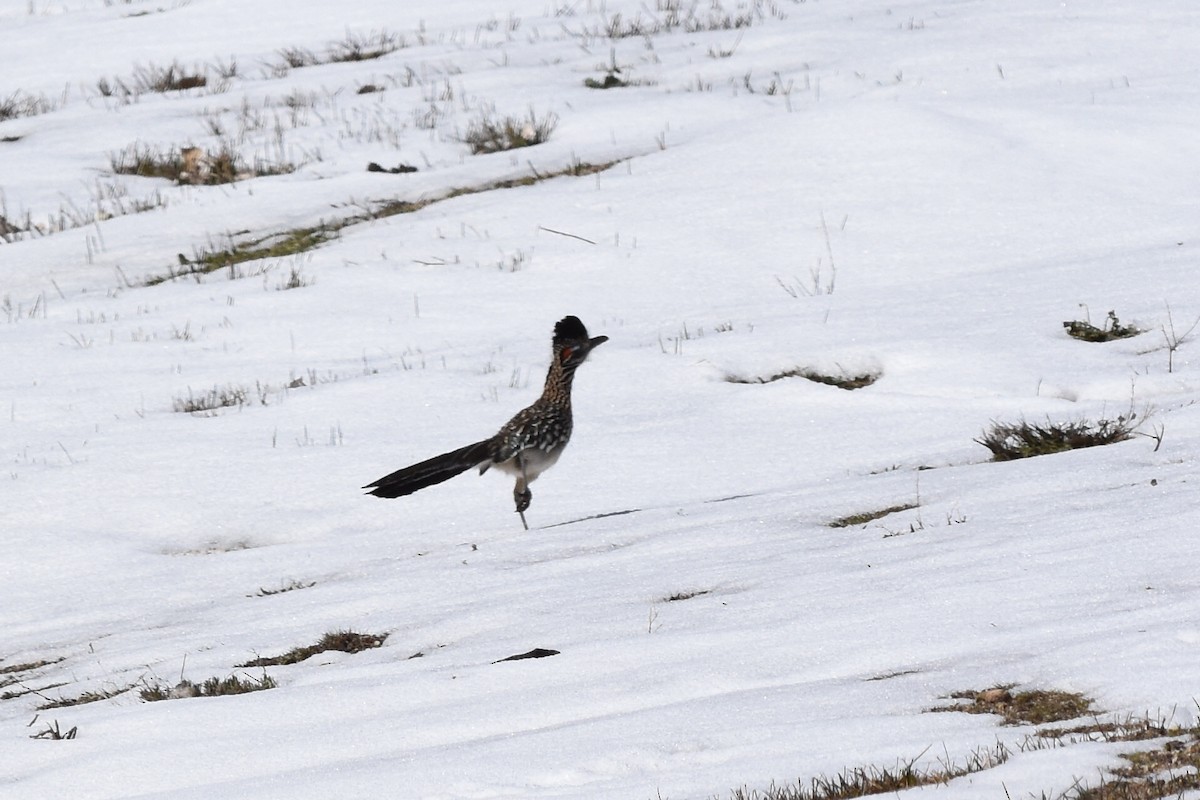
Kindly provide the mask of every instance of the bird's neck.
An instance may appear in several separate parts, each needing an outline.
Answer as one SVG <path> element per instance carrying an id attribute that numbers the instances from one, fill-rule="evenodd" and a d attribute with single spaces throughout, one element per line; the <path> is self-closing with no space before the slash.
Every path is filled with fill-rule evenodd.
<path id="1" fill-rule="evenodd" d="M 542 397 L 549 402 L 564 406 L 570 406 L 571 391 L 575 370 L 564 368 L 560 362 L 555 358 L 548 371 L 545 382 Z"/>

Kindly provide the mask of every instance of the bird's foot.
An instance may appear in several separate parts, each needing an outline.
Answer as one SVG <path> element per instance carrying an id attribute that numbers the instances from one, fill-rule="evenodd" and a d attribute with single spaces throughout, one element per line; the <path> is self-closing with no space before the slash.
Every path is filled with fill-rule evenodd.
<path id="1" fill-rule="evenodd" d="M 523 513 L 530 506 L 532 498 L 532 492 L 527 488 L 522 492 L 514 491 L 514 499 L 517 513 Z"/>

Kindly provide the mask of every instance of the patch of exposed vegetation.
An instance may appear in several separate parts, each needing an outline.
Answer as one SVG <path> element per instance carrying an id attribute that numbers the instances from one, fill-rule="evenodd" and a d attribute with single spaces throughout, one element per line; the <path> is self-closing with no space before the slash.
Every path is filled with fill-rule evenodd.
<path id="1" fill-rule="evenodd" d="M 1062 745 L 1084 742 L 1130 742 L 1186 736 L 1200 737 L 1200 726 L 1186 728 L 1170 723 L 1166 719 L 1147 716 L 1136 717 L 1130 716 L 1123 719 L 1104 721 L 1097 719 L 1085 724 L 1062 728 L 1043 728 L 1035 733 L 1038 738 L 1053 740 Z"/>
<path id="2" fill-rule="evenodd" d="M 829 522 L 828 526 L 832 528 L 841 528 L 862 526 L 892 514 L 914 509 L 918 507 L 916 503 L 904 503 L 877 510 L 848 515 Z"/>
<path id="3" fill-rule="evenodd" d="M 57 708 L 77 706 L 110 699 L 126 692 L 134 687 L 126 686 L 122 688 L 102 689 L 88 691 L 74 697 L 61 697 L 50 700 L 38 706 L 38 710 L 47 710 Z"/>
<path id="4" fill-rule="evenodd" d="M 765 790 L 740 789 L 732 793 L 729 800 L 837 800 L 892 793 L 923 785 L 940 784 L 1004 764 L 1017 751 L 1024 753 L 1091 742 L 1127 742 L 1157 740 L 1163 742 L 1152 749 L 1121 755 L 1128 764 L 1107 773 L 1099 784 L 1088 788 L 1078 786 L 1055 796 L 1061 800 L 1156 800 L 1179 797 L 1200 789 L 1200 726 L 1185 728 L 1150 717 L 1131 717 L 1118 721 L 1099 721 L 1066 728 L 1044 728 L 1030 733 L 1013 747 L 1000 744 L 973 752 L 962 765 L 944 759 L 929 767 L 916 767 L 924 753 L 909 761 L 900 761 L 893 767 L 852 767 L 833 777 L 823 776 L 788 786 L 772 786 Z M 967 704 L 931 710 L 997 714 L 1004 717 L 1004 724 L 1041 724 L 1095 714 L 1088 699 L 1076 693 L 1053 691 L 1011 692 L 1011 686 L 1001 686 L 980 692 L 968 691 L 951 695 Z"/>
<path id="5" fill-rule="evenodd" d="M 303 582 L 293 579 L 280 583 L 279 588 L 275 588 L 269 589 L 265 587 L 261 587 L 255 596 L 259 596 L 266 597 L 288 592 L 310 588 L 316 585 L 316 581 Z"/>
<path id="6" fill-rule="evenodd" d="M 238 277 L 232 270 L 237 265 L 247 262 L 268 259 L 280 259 L 304 253 L 336 238 L 340 229 L 346 226 L 336 223 L 319 223 L 314 226 L 293 229 L 282 233 L 242 242 L 231 241 L 226 247 L 214 246 L 196 251 L 190 258 L 182 254 L 177 255 L 181 269 L 173 269 L 166 274 L 147 279 L 144 285 L 154 285 L 180 277 L 207 274 L 223 268 L 231 268 L 231 277 Z M 302 282 L 291 289 L 307 284 Z"/>
<path id="7" fill-rule="evenodd" d="M 369 162 L 367 166 L 367 172 L 394 174 L 406 174 L 418 172 L 417 168 L 407 164 L 400 164 L 390 168 L 384 167 L 376 162 Z"/>
<path id="8" fill-rule="evenodd" d="M 954 711 L 975 714 L 993 714 L 1001 716 L 1005 725 L 1031 724 L 1036 725 L 1074 719 L 1099 713 L 1091 704 L 1091 700 L 1082 694 L 1057 690 L 1031 690 L 1012 692 L 1012 684 L 979 691 L 970 690 L 951 693 L 950 698 L 967 702 L 955 705 L 931 709 L 939 712 Z"/>
<path id="9" fill-rule="evenodd" d="M 918 767 L 917 763 L 924 753 L 908 761 L 901 761 L 892 767 L 869 766 L 849 768 L 837 775 L 815 777 L 809 781 L 787 786 L 771 786 L 764 790 L 742 788 L 734 791 L 729 800 L 842 800 L 880 794 L 889 794 L 918 786 L 945 785 L 956 778 L 980 772 L 1004 764 L 1011 756 L 1010 750 L 1001 743 L 993 747 L 979 749 L 968 756 L 964 763 L 958 764 L 948 760 L 926 767 Z"/>
<path id="10" fill-rule="evenodd" d="M 248 403 L 249 393 L 245 387 L 230 384 L 225 386 L 215 386 L 207 392 L 196 394 L 189 388 L 187 396 L 176 397 L 173 401 L 173 411 L 201 415 L 211 415 L 220 408 L 239 407 Z"/>
<path id="11" fill-rule="evenodd" d="M 301 288 L 308 286 L 312 284 L 312 279 L 306 276 L 299 267 L 293 266 L 289 271 L 289 275 L 276 286 L 276 290 L 283 291 Z"/>
<path id="12" fill-rule="evenodd" d="M 357 62 L 376 59 L 405 47 L 406 43 L 402 35 L 384 30 L 360 35 L 348 33 L 345 38 L 331 44 L 328 51 L 328 62 Z"/>
<path id="13" fill-rule="evenodd" d="M 103 97 L 113 97 L 126 100 L 148 93 L 164 93 L 206 87 L 209 83 L 207 69 L 200 66 L 186 67 L 176 61 L 164 66 L 153 64 L 136 68 L 129 78 L 103 77 L 96 82 L 96 89 Z"/>
<path id="14" fill-rule="evenodd" d="M 90 202 L 82 206 L 65 199 L 56 212 L 35 216 L 29 209 L 15 215 L 9 214 L 2 197 L 0 197 L 0 241 L 13 242 L 56 234 L 60 232 L 94 225 L 98 222 L 125 215 L 140 213 L 169 206 L 169 198 L 157 191 L 151 195 L 142 197 L 131 196 L 128 189 L 120 183 L 97 180 L 91 188 Z M 89 238 L 87 242 L 87 263 L 93 263 L 94 247 Z"/>
<path id="15" fill-rule="evenodd" d="M 35 116 L 56 110 L 60 104 L 44 95 L 34 95 L 18 91 L 0 99 L 0 122 L 18 117 Z M 16 138 L 7 140 L 14 142 Z"/>
<path id="16" fill-rule="evenodd" d="M 32 694 L 39 696 L 45 696 L 41 693 L 67 685 L 66 682 L 62 682 L 54 683 L 39 687 L 28 687 L 21 683 L 19 679 L 15 679 L 7 682 L 0 682 L 0 686 L 7 686 L 12 684 L 16 684 L 20 687 L 19 690 L 11 690 L 0 693 L 0 700 L 10 700 Z"/>
<path id="17" fill-rule="evenodd" d="M 287 69 L 300 68 L 322 64 L 322 59 L 311 49 L 295 46 L 289 46 L 276 51 L 283 62 L 275 67 L 279 71 L 286 72 Z"/>
<path id="18" fill-rule="evenodd" d="M 853 390 L 867 387 L 876 382 L 879 378 L 878 374 L 866 372 L 858 374 L 845 373 L 838 375 L 826 374 L 807 367 L 799 367 L 794 369 L 782 371 L 768 376 L 745 377 L 731 374 L 726 376 L 726 382 L 741 384 L 764 384 L 788 378 L 799 377 L 815 382 L 847 390 Z"/>
<path id="19" fill-rule="evenodd" d="M 863 680 L 871 682 L 883 681 L 919 673 L 920 669 L 900 669 L 874 675 Z"/>
<path id="20" fill-rule="evenodd" d="M 995 422 L 981 437 L 973 440 L 991 450 L 993 461 L 1005 461 L 1057 453 L 1075 449 L 1106 445 L 1130 439 L 1136 427 L 1131 414 L 1113 419 L 1101 419 L 1095 422 L 1080 420 L 1034 424 L 1023 420 L 1018 423 L 1005 423 Z"/>
<path id="21" fill-rule="evenodd" d="M 739 4 L 738 10 L 732 13 L 725 10 L 719 1 L 705 4 L 684 3 L 679 0 L 660 0 L 655 5 L 656 14 L 648 19 L 639 13 L 629 18 L 617 13 L 605 18 L 603 23 L 569 33 L 585 41 L 605 39 L 646 38 L 679 30 L 690 33 L 709 31 L 739 30 L 749 27 L 765 17 L 767 13 L 780 18 L 784 15 L 775 4 L 764 0 L 754 0 L 750 3 Z"/>
<path id="22" fill-rule="evenodd" d="M 710 594 L 712 590 L 694 590 L 692 591 L 686 591 L 676 592 L 661 599 L 661 602 L 675 602 L 682 601 Z"/>
<path id="23" fill-rule="evenodd" d="M 1088 788 L 1075 788 L 1060 796 L 1066 800 L 1158 800 L 1162 798 L 1177 798 L 1200 789 L 1200 726 L 1183 727 L 1168 723 L 1165 719 L 1148 717 L 1129 717 L 1119 721 L 1099 721 L 1064 729 L 1047 729 L 1036 732 L 1039 737 L 1050 740 L 1061 746 L 1085 742 L 1137 742 L 1160 739 L 1160 744 L 1151 749 L 1121 754 L 1128 764 L 1104 774 L 1101 782 Z"/>
<path id="24" fill-rule="evenodd" d="M 148 145 L 133 144 L 118 153 L 110 154 L 110 167 L 115 174 L 131 175 L 172 180 L 181 185 L 223 185 L 251 178 L 287 174 L 295 171 L 298 165 L 288 162 L 273 162 L 258 158 L 249 164 L 240 156 L 232 142 L 224 141 L 215 152 L 208 153 L 197 147 L 157 149 Z"/>
<path id="25" fill-rule="evenodd" d="M 616 73 L 610 72 L 605 74 L 604 78 L 599 80 L 589 77 L 584 80 L 585 87 L 595 89 L 605 90 L 613 88 L 623 88 L 632 85 L 628 82 L 618 77 Z"/>
<path id="26" fill-rule="evenodd" d="M 558 118 L 554 113 L 550 113 L 539 119 L 532 109 L 526 118 L 512 117 L 498 117 L 486 112 L 479 118 L 470 123 L 463 140 L 469 147 L 472 154 L 488 154 L 537 145 L 547 141 L 557 125 Z"/>
<path id="27" fill-rule="evenodd" d="M 364 634 L 349 630 L 326 633 L 319 641 L 312 645 L 297 647 L 279 656 L 258 658 L 237 666 L 241 668 L 273 666 L 294 664 L 303 661 L 316 654 L 328 651 L 338 651 L 348 653 L 357 653 L 369 649 L 380 647 L 387 638 L 387 634 Z"/>
<path id="28" fill-rule="evenodd" d="M 65 685 L 64 683 L 56 683 L 38 688 L 33 688 L 25 685 L 23 681 L 26 677 L 23 673 L 31 672 L 50 665 L 60 662 L 65 659 L 61 658 L 13 664 L 0 668 L 0 689 L 16 684 L 20 689 L 0 692 L 0 700 L 8 700 L 31 694 L 42 696 L 42 692 Z"/>
<path id="29" fill-rule="evenodd" d="M 610 58 L 607 64 L 602 64 L 597 67 L 605 73 L 602 79 L 588 78 L 584 80 L 584 87 L 601 90 L 646 85 L 652 82 L 641 80 L 632 80 L 625 77 L 627 69 L 632 69 L 632 65 L 622 65 L 618 63 L 616 55 L 616 47 L 610 49 Z"/>
<path id="30" fill-rule="evenodd" d="M 356 62 L 377 59 L 408 46 L 403 35 L 385 30 L 363 34 L 347 33 L 344 39 L 330 43 L 322 56 L 310 48 L 298 46 L 289 46 L 276 51 L 281 61 L 272 67 L 275 77 L 282 77 L 288 70 L 309 67 L 327 63 Z"/>
<path id="31" fill-rule="evenodd" d="M 1115 769 L 1098 785 L 1077 791 L 1073 796 L 1073 800 L 1157 800 L 1161 798 L 1179 798 L 1200 789 L 1200 743 L 1194 731 L 1189 734 L 1191 741 L 1172 739 L 1157 749 L 1121 755 L 1129 765 Z"/>
<path id="32" fill-rule="evenodd" d="M 607 162 L 595 163 L 576 161 L 558 170 L 489 182 L 475 186 L 455 187 L 438 194 L 413 200 L 393 199 L 375 203 L 362 212 L 319 223 L 315 226 L 300 228 L 245 242 L 232 242 L 226 247 L 200 251 L 190 258 L 180 253 L 178 257 L 180 267 L 172 267 L 164 274 L 146 278 L 143 285 L 153 285 L 182 277 L 195 277 L 244 262 L 297 255 L 313 249 L 335 238 L 342 229 L 358 224 L 397 215 L 417 212 L 435 203 L 463 196 L 498 190 L 529 186 L 558 177 L 580 177 L 600 173 L 625 160 L 617 159 Z"/>
<path id="33" fill-rule="evenodd" d="M 241 694 L 268 689 L 277 688 L 278 683 L 264 672 L 260 678 L 249 676 L 241 677 L 237 675 L 231 675 L 225 678 L 213 677 L 199 684 L 184 679 L 174 686 L 157 683 L 149 684 L 139 692 L 141 698 L 148 702 L 195 697 L 209 697 Z"/>
<path id="34" fill-rule="evenodd" d="M 1114 311 L 1110 310 L 1102 327 L 1097 327 L 1088 320 L 1083 321 L 1079 320 L 1065 321 L 1062 324 L 1068 335 L 1076 339 L 1089 342 L 1105 342 L 1117 339 L 1132 337 L 1144 332 L 1133 325 L 1121 325 Z"/>
<path id="35" fill-rule="evenodd" d="M 11 674 L 22 672 L 27 672 L 58 663 L 64 660 L 64 656 L 53 659 L 44 659 L 32 662 L 26 662 L 0 667 L 0 675 Z"/>

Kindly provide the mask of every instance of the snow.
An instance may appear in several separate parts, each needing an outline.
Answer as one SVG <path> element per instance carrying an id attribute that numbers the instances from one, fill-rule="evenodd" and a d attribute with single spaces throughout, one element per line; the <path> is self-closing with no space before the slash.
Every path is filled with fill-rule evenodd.
<path id="1" fill-rule="evenodd" d="M 613 39 L 596 34 L 617 14 L 646 22 L 665 13 L 638 2 L 275 3 L 0 0 L 0 101 L 16 92 L 52 99 L 55 111 L 0 122 L 0 178 L 5 218 L 51 226 L 65 208 L 81 225 L 0 245 L 0 543 L 0 667 L 54 660 L 1 691 L 40 690 L 0 701 L 0 796 L 118 798 L 399 796 L 429 798 L 707 798 L 874 765 L 952 760 L 1029 734 L 986 716 L 925 713 L 952 692 L 1004 684 L 1082 692 L 1115 717 L 1149 712 L 1193 724 L 1200 669 L 1200 579 L 1194 570 L 1200 413 L 1196 338 L 1181 343 L 1170 372 L 1161 326 L 1185 330 L 1200 313 L 1193 255 L 1200 165 L 1200 15 L 1187 3 L 912 2 L 888 9 L 872 3 L 762 2 L 750 27 Z M 486 436 L 538 394 L 554 321 L 570 313 L 610 339 L 576 376 L 574 438 L 562 461 L 535 484 L 528 533 L 513 513 L 508 480 L 470 474 L 394 502 L 363 497 L 359 487 L 397 468 Z M 315 251 L 147 286 L 200 249 L 355 216 L 387 199 L 422 200 L 491 182 L 617 160 L 606 172 L 442 199 L 417 212 L 353 224 Z M 110 155 L 135 143 L 161 150 L 219 144 L 206 120 L 219 121 L 244 157 L 294 160 L 296 172 L 210 188 L 111 174 Z M 1079 745 L 1027 753 L 936 790 L 949 798 L 1047 796 L 1096 779 L 1129 745 Z M 995 464 L 974 440 L 992 420 L 1110 418 L 1133 411 L 1163 437 Z M 266 668 L 280 687 L 246 695 L 143 703 L 137 687 L 260 672 L 234 666 L 309 643 L 338 628 L 389 634 L 382 648 Z M 227 86 L 120 99 L 100 97 L 95 82 L 148 66 L 220 60 L 243 66 Z M 534 148 L 473 157 L 459 138 L 486 111 L 559 117 L 551 140 Z M 377 60 L 272 71 L 279 51 L 383 31 L 402 33 L 407 46 Z M 1068 339 L 1060 323 L 1112 310 L 1145 334 L 1100 345 Z M 173 411 L 176 398 L 243 386 L 250 404 L 199 416 Z M 796 369 L 879 376 L 874 385 L 852 392 L 796 378 L 736 384 Z M 102 186 L 166 206 L 121 216 L 95 204 Z M 136 686 L 104 702 L 38 711 L 48 699 Z M 863 526 L 831 529 L 831 520 L 901 504 L 918 505 Z M 635 87 L 588 90 L 614 59 Z M 59 743 L 28 738 L 53 720 L 79 737 Z M 412 175 L 367 173 L 369 162 L 418 166 Z M 495 663 L 537 647 L 561 651 L 554 657 Z M 310 285 L 278 291 L 294 268 Z"/>

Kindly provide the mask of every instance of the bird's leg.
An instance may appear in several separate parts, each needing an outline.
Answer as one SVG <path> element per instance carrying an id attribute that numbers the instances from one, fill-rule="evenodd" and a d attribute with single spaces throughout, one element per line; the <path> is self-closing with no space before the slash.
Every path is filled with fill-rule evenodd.
<path id="1" fill-rule="evenodd" d="M 528 531 L 528 525 L 523 512 L 529 507 L 532 497 L 532 493 L 528 486 L 528 480 L 525 473 L 525 467 L 523 458 L 518 454 L 516 459 L 522 475 L 517 479 L 513 493 L 517 512 L 520 516 L 524 529 Z"/>

